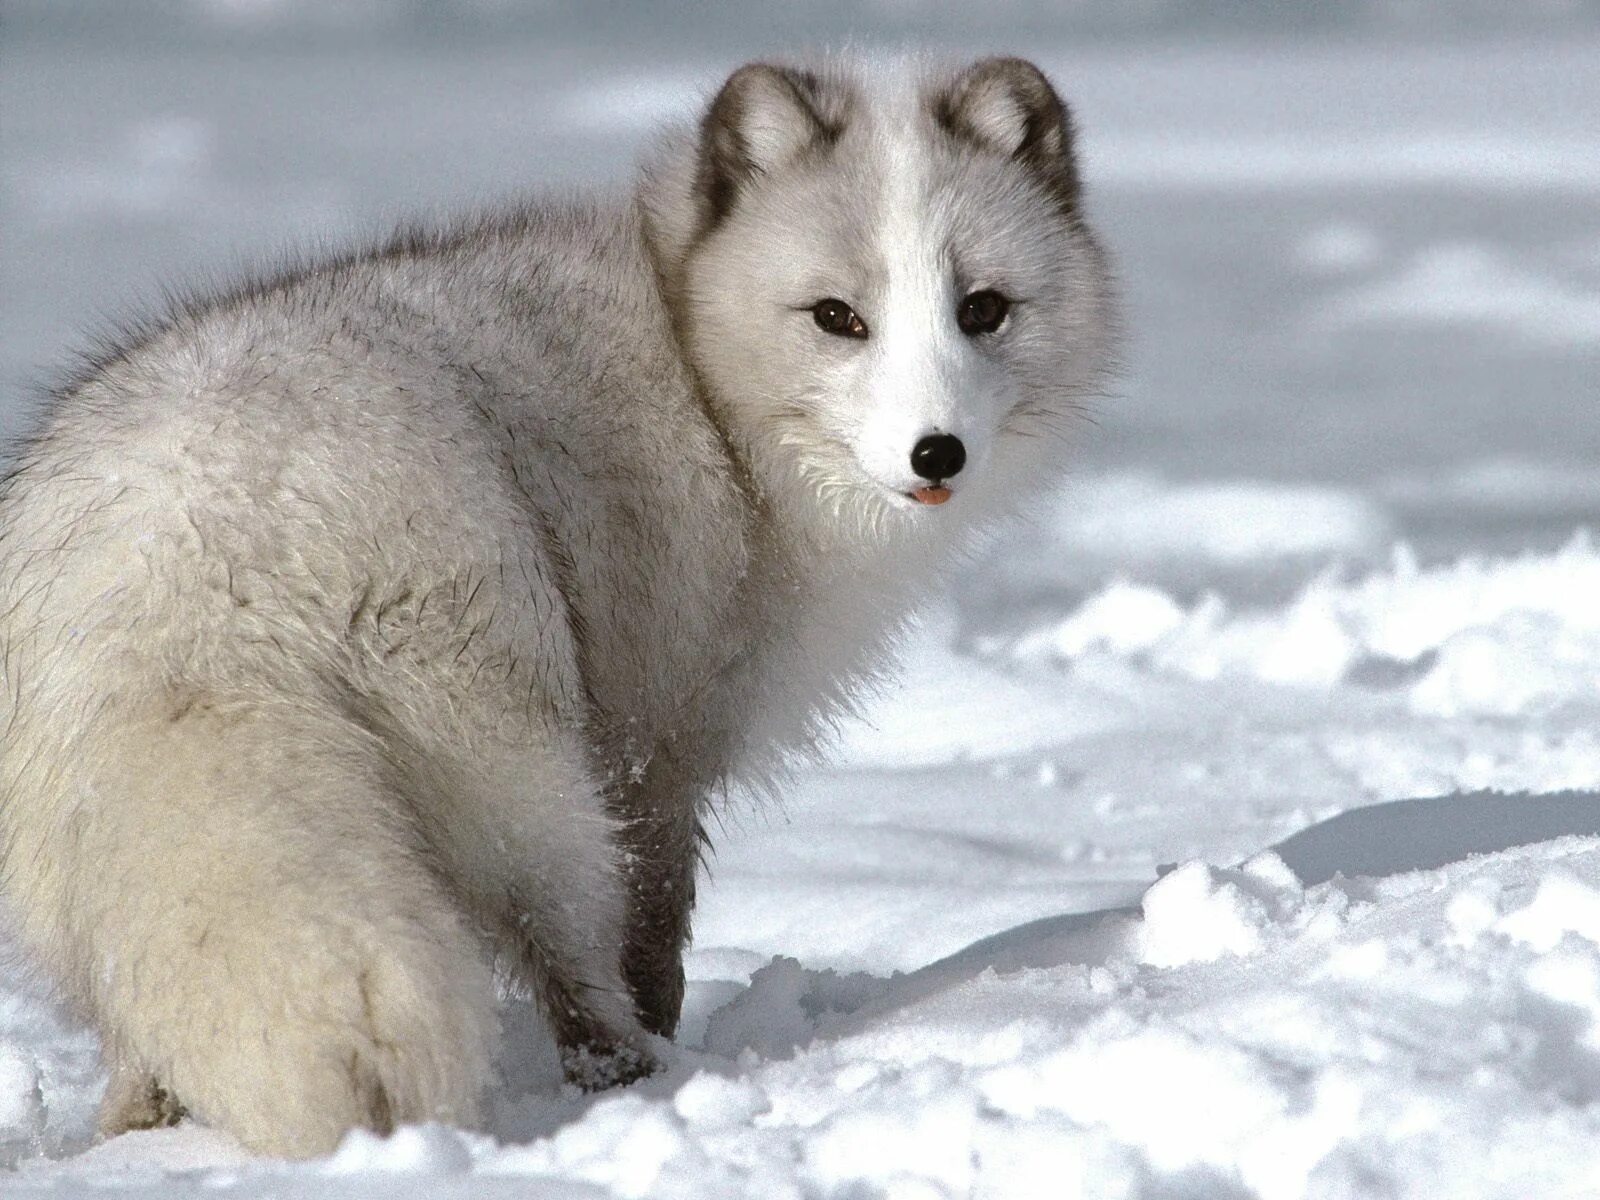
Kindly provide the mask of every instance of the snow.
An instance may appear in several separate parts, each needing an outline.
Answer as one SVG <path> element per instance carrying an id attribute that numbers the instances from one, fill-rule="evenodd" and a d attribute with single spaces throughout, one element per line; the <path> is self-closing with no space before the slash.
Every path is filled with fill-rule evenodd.
<path id="1" fill-rule="evenodd" d="M 1215 480 L 1175 483 L 1143 473 L 1130 472 L 1079 481 L 1073 489 L 1073 512 L 1057 528 L 1062 557 L 1105 561 L 1198 560 L 1212 568 L 1273 558 L 1363 554 L 1389 542 L 1391 533 L 1385 512 L 1357 493 L 1332 487 L 1242 480 Z"/>
<path id="2" fill-rule="evenodd" d="M 1203 680 L 1238 674 L 1269 682 L 1328 686 L 1355 676 L 1373 683 L 1403 681 L 1412 708 L 1445 716 L 1474 714 L 1513 716 L 1564 704 L 1573 696 L 1592 695 L 1600 684 L 1600 606 L 1600 558 L 1587 535 L 1581 534 L 1558 553 L 1491 562 L 1472 557 L 1424 571 L 1406 546 L 1395 547 L 1389 568 L 1348 584 L 1331 571 L 1318 575 L 1290 603 L 1267 610 L 1237 610 L 1212 593 L 1185 610 L 1159 589 L 1114 580 L 1063 620 L 1018 639 L 1004 651 L 1012 660 L 1068 662 L 1087 653 L 1138 656 L 1166 669 Z"/>
<path id="3" fill-rule="evenodd" d="M 801 773 L 779 807 L 736 795 L 722 810 L 692 947 L 683 1027 L 661 1076 L 593 1097 L 562 1088 L 555 1050 L 527 1005 L 512 1002 L 486 1130 L 353 1131 L 331 1157 L 301 1165 L 260 1161 L 198 1123 L 95 1141 L 94 1112 L 104 1080 L 95 1039 L 56 1009 L 15 955 L 0 954 L 0 1186 L 4 1196 L 701 1197 L 1562 1197 L 1600 1194 L 1600 602 L 1600 425 L 1593 414 L 1600 248 L 1593 40 L 1564 43 L 1038 48 L 1078 105 L 1097 208 L 1128 284 L 1134 341 L 1124 390 L 1098 405 L 1057 497 L 1028 497 L 1027 522 L 955 572 L 904 646 L 904 672 L 840 737 L 835 762 Z M 21 232 L 0 259 L 0 420 L 14 421 L 21 376 L 58 358 L 74 324 L 161 278 L 194 278 L 292 242 L 385 224 L 410 204 L 457 204 L 527 180 L 614 174 L 660 113 L 690 102 L 724 63 L 534 47 L 278 51 L 260 58 L 21 43 L 0 80 L 9 151 L 0 222 Z M 85 85 L 68 96 L 53 85 L 70 51 Z"/>
<path id="4" fill-rule="evenodd" d="M 198 1126 L 126 1137 L 65 1164 L 29 1163 L 11 1180 L 10 1195 L 71 1185 L 89 1165 L 123 1194 L 250 1193 L 308 1195 L 385 1175 L 387 1191 L 471 1183 L 461 1194 L 494 1195 L 497 1184 L 590 1184 L 549 1193 L 623 1196 L 1020 1195 L 1044 1187 L 1107 1197 L 1153 1195 L 1579 1195 L 1600 1176 L 1600 1026 L 1600 839 L 1574 837 L 1378 880 L 1339 879 L 1307 888 L 1269 851 L 1236 870 L 1189 864 L 1170 872 L 1146 894 L 1142 913 L 1101 914 L 1074 938 L 1012 937 L 1038 953 L 1035 966 L 997 968 L 960 956 L 894 979 L 849 982 L 781 958 L 756 972 L 737 1006 L 760 1048 L 736 1036 L 712 1052 L 683 1051 L 670 1076 L 595 1100 L 550 1137 L 520 1146 L 433 1126 L 405 1129 L 385 1140 L 357 1131 L 324 1163 L 243 1165 L 235 1150 Z"/>
<path id="5" fill-rule="evenodd" d="M 784 827 L 733 832 L 720 857 L 690 962 L 689 1021 L 666 1074 L 593 1099 L 560 1089 L 532 1013 L 514 1009 L 508 1068 L 487 1134 L 414 1126 L 386 1139 L 358 1130 L 327 1160 L 301 1165 L 250 1162 L 227 1138 L 194 1124 L 88 1145 L 98 1067 L 80 1035 L 24 991 L 8 988 L 0 1053 L 0 1141 L 14 1165 L 8 1196 L 113 1183 L 126 1195 L 243 1194 L 497 1194 L 497 1188 L 608 1196 L 1019 1195 L 1047 1185 L 1098 1195 L 1366 1196 L 1375 1194 L 1578 1195 L 1600 1175 L 1600 750 L 1587 731 L 1600 717 L 1600 647 L 1591 597 L 1600 594 L 1600 553 L 1581 537 L 1556 552 L 1419 567 L 1405 552 L 1357 580 L 1319 573 L 1298 594 L 1230 616 L 1215 597 L 1188 608 L 1150 584 L 1110 582 L 1060 621 L 961 652 L 952 613 L 924 625 L 905 682 L 852 734 L 853 756 L 806 781 Z M 1561 745 L 1576 751 L 1588 792 L 1527 795 L 1462 790 L 1480 768 L 1485 714 L 1542 730 L 1538 740 L 1499 746 L 1498 773 L 1529 780 Z M 1375 803 L 1357 761 L 1400 748 L 1445 794 Z M 1466 637 L 1505 654 L 1463 692 L 1451 652 Z M 1420 665 L 1375 682 L 1351 669 L 1380 655 Z M 1187 782 L 1188 796 L 1138 783 L 1152 765 Z M 964 687 L 933 692 L 922 674 L 955 670 Z M 1193 728 L 1180 753 L 1164 742 L 1173 721 Z M 1541 621 L 1558 636 L 1530 642 L 1525 630 Z M 1140 849 L 1179 856 L 1170 869 Z M 1393 733 L 1361 749 L 1350 738 Z M 1272 769 L 1253 774 L 1252 747 Z"/>
<path id="6" fill-rule="evenodd" d="M 1324 318 L 1332 327 L 1389 327 L 1406 322 L 1427 325 L 1458 323 L 1474 326 L 1499 324 L 1530 340 L 1583 345 L 1600 342 L 1600 294 L 1587 287 L 1568 284 L 1551 273 L 1530 271 L 1495 249 L 1469 244 L 1446 243 L 1419 250 L 1390 276 L 1354 287 L 1331 302 Z"/>

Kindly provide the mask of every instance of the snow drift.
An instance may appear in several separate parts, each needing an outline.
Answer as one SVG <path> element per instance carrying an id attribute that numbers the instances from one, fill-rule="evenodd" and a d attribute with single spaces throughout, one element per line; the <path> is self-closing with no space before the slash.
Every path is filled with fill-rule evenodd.
<path id="1" fill-rule="evenodd" d="M 1600 710 L 1600 553 L 1582 536 L 1556 553 L 1421 567 L 1401 549 L 1386 568 L 1352 580 L 1326 570 L 1280 604 L 1243 608 L 1210 596 L 1186 604 L 1147 583 L 1108 583 L 1064 616 L 975 646 L 954 699 L 929 699 L 919 681 L 951 672 L 953 622 L 933 622 L 914 650 L 908 681 L 849 740 L 855 756 L 811 785 L 790 826 L 735 836 L 700 932 L 683 1042 L 664 1076 L 597 1098 L 565 1093 L 532 1012 L 512 1005 L 506 1075 L 490 1135 L 420 1126 L 385 1139 L 354 1132 L 331 1159 L 301 1166 L 251 1162 L 222 1137 L 194 1125 L 89 1144 L 99 1070 L 92 1042 L 17 985 L 0 998 L 0 1147 L 15 1166 L 8 1195 L 117 1182 L 121 1194 L 429 1195 L 798 1196 L 1163 1196 L 1580 1195 L 1600 1177 L 1600 780 L 1600 748 L 1579 736 Z M 1305 767 L 1334 748 L 1464 778 L 1478 722 L 1536 719 L 1548 746 L 1586 747 L 1587 792 L 1537 796 L 1480 792 L 1359 807 L 1378 796 Z M 1176 790 L 1157 811 L 1102 796 L 1071 817 L 1077 784 L 1055 765 L 1092 754 L 1131 774 L 1164 719 L 1199 728 L 1226 766 L 1185 775 L 1203 798 L 1214 770 L 1237 770 L 1248 742 L 1230 741 L 1218 712 L 1240 716 L 1264 754 L 1303 766 L 1220 793 L 1230 811 L 1192 812 Z M 963 835 L 952 813 L 970 810 L 983 781 L 1012 790 L 1013 804 L 981 823 L 1040 849 L 1061 843 L 1051 863 L 988 871 L 996 846 Z M 917 830 L 939 826 L 952 889 L 936 912 L 896 896 L 894 857 L 918 847 Z M 1177 866 L 1126 857 L 1152 821 L 1202 832 Z M 938 763 L 960 796 L 945 809 L 937 783 L 919 784 L 916 805 L 860 807 L 861 790 L 925 776 Z M 1290 824 L 1299 829 L 1273 849 L 1228 859 L 1223 824 L 1247 839 Z M 990 932 L 940 956 L 932 949 L 962 925 L 960 909 Z M 849 837 L 861 886 L 840 900 L 838 846 Z M 965 748 L 959 756 L 910 732 L 931 726 Z M 1259 742 L 1265 711 L 1283 712 L 1276 745 Z M 1061 837 L 1064 825 L 1100 838 L 1098 851 Z M 1378 721 L 1396 736 L 1352 752 Z M 798 906 L 813 929 L 808 938 L 782 922 Z M 1272 808 L 1274 786 L 1299 806 Z M 1101 710 L 1111 688 L 1127 703 Z"/>

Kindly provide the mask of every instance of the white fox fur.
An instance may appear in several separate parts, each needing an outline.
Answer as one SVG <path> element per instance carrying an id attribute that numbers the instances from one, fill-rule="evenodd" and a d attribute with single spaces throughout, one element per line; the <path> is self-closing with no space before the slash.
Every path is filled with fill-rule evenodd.
<path id="1" fill-rule="evenodd" d="M 806 750 L 882 660 L 895 629 L 977 531 L 1034 500 L 1059 473 L 1074 415 L 1106 371 L 1112 305 L 1105 264 L 1082 214 L 1067 110 L 1033 66 L 993 58 L 963 69 L 829 62 L 810 70 L 754 64 L 730 78 L 696 129 L 666 134 L 631 196 L 537 203 L 290 272 L 179 307 L 113 346 L 58 392 L 0 492 L 0 810 L 5 890 L 29 947 L 70 1004 L 101 1031 L 112 1076 L 102 1117 L 107 1133 L 191 1113 L 269 1154 L 324 1153 L 351 1127 L 434 1119 L 472 1125 L 494 1067 L 496 960 L 539 997 L 577 1083 L 624 1083 L 653 1067 L 650 1037 L 674 1031 L 705 806 L 729 779 L 770 780 L 788 754 Z M 912 468 L 916 448 L 933 436 L 945 466 Z M 832 299 L 861 321 L 840 335 Z"/>

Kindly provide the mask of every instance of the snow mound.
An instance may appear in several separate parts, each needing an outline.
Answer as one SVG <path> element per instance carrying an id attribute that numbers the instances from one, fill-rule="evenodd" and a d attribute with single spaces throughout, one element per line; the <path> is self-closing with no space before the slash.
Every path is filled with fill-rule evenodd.
<path id="1" fill-rule="evenodd" d="M 984 575 L 997 575 L 1012 592 L 1072 591 L 1088 579 L 1101 579 L 1112 569 L 1143 575 L 1199 574 L 1371 556 L 1393 542 L 1392 524 L 1383 508 L 1356 492 L 1332 487 L 1241 479 L 1182 482 L 1136 471 L 1078 478 L 1072 482 L 1049 508 L 1036 515 L 1040 547 L 1029 555 L 997 554 L 984 563 Z"/>
<path id="2" fill-rule="evenodd" d="M 1396 527 L 1386 503 L 1356 489 L 1248 478 L 1180 480 L 1149 472 L 1121 471 L 1075 477 L 1055 496 L 1042 499 L 1028 516 L 1027 553 L 1018 553 L 1016 539 L 998 542 L 953 583 L 967 624 L 983 628 L 1030 613 L 1055 612 L 1111 579 L 1127 578 L 1189 597 L 1209 586 L 1247 594 L 1281 594 L 1325 565 L 1380 562 L 1396 539 Z"/>
<path id="3" fill-rule="evenodd" d="M 1326 487 L 1240 480 L 1176 484 L 1140 475 L 1124 475 L 1094 481 L 1073 494 L 1073 512 L 1063 520 L 1061 538 L 1076 550 L 1120 559 L 1198 559 L 1223 564 L 1363 551 L 1388 532 L 1387 520 L 1380 511 L 1355 493 Z"/>
<path id="4" fill-rule="evenodd" d="M 1386 501 L 1414 507 L 1437 507 L 1489 514 L 1536 515 L 1550 512 L 1589 513 L 1600 511 L 1600 475 L 1589 462 L 1542 462 L 1520 457 L 1503 455 L 1466 462 L 1443 469 L 1416 471 L 1390 479 L 1381 489 Z"/>
<path id="5" fill-rule="evenodd" d="M 1142 904 L 1144 919 L 1139 931 L 1140 961 L 1153 966 L 1174 967 L 1197 962 L 1213 962 L 1226 955 L 1244 957 L 1261 950 L 1263 928 L 1294 910 L 1301 889 L 1297 879 L 1281 859 L 1269 852 L 1253 859 L 1239 870 L 1222 870 L 1195 861 L 1172 870 L 1145 894 Z"/>
<path id="6" fill-rule="evenodd" d="M 753 973 L 748 989 L 710 1017 L 704 1042 L 706 1050 L 732 1059 L 752 1050 L 768 1058 L 783 1057 L 810 1042 L 816 1033 L 819 1020 L 826 1014 L 851 1013 L 884 991 L 884 980 L 864 973 L 840 975 L 831 970 L 808 971 L 794 958 L 780 957 Z"/>
<path id="7" fill-rule="evenodd" d="M 1351 288 L 1328 304 L 1321 319 L 1332 328 L 1368 328 L 1372 326 L 1469 324 L 1503 327 L 1527 340 L 1554 345 L 1591 345 L 1600 340 L 1600 292 L 1526 269 L 1500 253 L 1475 244 L 1443 244 L 1419 250 L 1394 276 Z"/>
<path id="8" fill-rule="evenodd" d="M 1381 880 L 1334 880 L 1304 889 L 1276 854 L 1225 871 L 1193 861 L 1173 869 L 1146 893 L 1143 913 L 1082 918 L 1075 938 L 1017 931 L 1009 952 L 1031 951 L 1043 965 L 1011 967 L 991 948 L 955 956 L 907 977 L 843 977 L 778 959 L 714 1020 L 710 1052 L 684 1051 L 668 1076 L 598 1098 L 547 1137 L 517 1146 L 432 1126 L 404 1128 L 388 1139 L 353 1132 L 330 1159 L 303 1166 L 244 1163 L 198 1127 L 118 1139 L 86 1157 L 118 1178 L 120 1195 L 509 1195 L 533 1186 L 557 1194 L 639 1197 L 862 1195 L 1002 1197 L 1035 1194 L 1238 1196 L 1274 1200 L 1423 1194 L 1481 1197 L 1576 1196 L 1600 1177 L 1600 838 L 1567 838 Z M 8 1196 L 71 1186 L 73 1163 L 31 1162 L 8 1181 Z M 162 1146 L 172 1170 L 151 1173 Z"/>
<path id="9" fill-rule="evenodd" d="M 1110 584 L 1067 617 L 984 649 L 1024 663 L 1065 662 L 1091 654 L 1134 657 L 1161 670 L 1206 680 L 1237 675 L 1272 683 L 1327 687 L 1345 683 L 1406 688 L 1413 711 L 1440 716 L 1530 714 L 1600 698 L 1600 554 L 1583 534 L 1558 552 L 1503 559 L 1472 558 L 1423 570 L 1403 547 L 1395 551 L 1388 568 L 1352 584 L 1326 572 L 1288 603 L 1274 608 L 1236 611 L 1215 595 L 1185 609 L 1158 589 L 1122 582 Z"/>
<path id="10" fill-rule="evenodd" d="M 1004 1196 L 1025 1194 L 1299 1196 L 1356 1197 L 1407 1191 L 1409 1181 L 1428 1179 L 1440 1195 L 1510 1196 L 1575 1194 L 1600 1174 L 1600 1062 L 1593 1043 L 1600 1006 L 1600 952 L 1588 920 L 1600 900 L 1600 841 L 1554 843 L 1378 882 L 1336 881 L 1303 891 L 1273 855 L 1228 872 L 1191 862 L 1166 875 L 1145 897 L 1145 921 L 1106 916 L 1116 933 L 1101 959 L 1007 972 L 931 967 L 914 986 L 895 980 L 853 1017 L 817 1017 L 815 1042 L 784 1061 L 739 1060 L 743 1078 L 729 1081 L 712 1059 L 671 1098 L 612 1097 L 541 1149 L 492 1153 L 484 1164 L 585 1168 L 583 1177 L 617 1194 L 666 1196 L 851 1194 Z M 798 968 L 784 964 L 785 984 L 767 995 L 779 1023 L 789 1023 Z M 1463 904 L 1487 906 L 1489 921 L 1464 937 Z"/>

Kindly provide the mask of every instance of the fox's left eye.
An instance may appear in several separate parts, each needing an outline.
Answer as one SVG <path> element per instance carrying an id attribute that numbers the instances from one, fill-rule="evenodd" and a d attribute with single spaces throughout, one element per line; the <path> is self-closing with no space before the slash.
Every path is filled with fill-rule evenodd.
<path id="1" fill-rule="evenodd" d="M 992 333 L 1003 323 L 1009 311 L 1010 301 L 1004 296 L 994 290 L 982 290 L 968 295 L 960 302 L 957 312 L 957 323 L 963 334 L 974 335 Z"/>
<path id="2" fill-rule="evenodd" d="M 811 309 L 816 325 L 824 331 L 839 336 L 861 339 L 868 337 L 867 327 L 849 305 L 839 299 L 829 298 L 817 302 Z"/>

